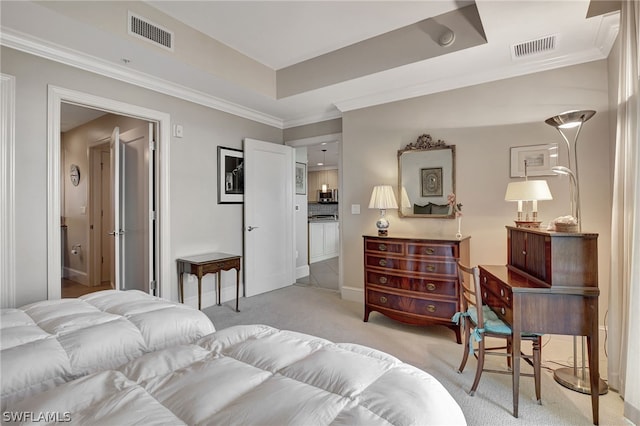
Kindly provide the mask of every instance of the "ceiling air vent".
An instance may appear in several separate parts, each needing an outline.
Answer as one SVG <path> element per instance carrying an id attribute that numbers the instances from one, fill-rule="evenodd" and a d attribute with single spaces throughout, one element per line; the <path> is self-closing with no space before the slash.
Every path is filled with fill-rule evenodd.
<path id="1" fill-rule="evenodd" d="M 555 50 L 557 38 L 555 34 L 537 39 L 517 44 L 512 46 L 512 54 L 514 59 L 521 58 L 527 56 L 544 53 L 550 51 Z"/>
<path id="2" fill-rule="evenodd" d="M 157 46 L 170 50 L 173 50 L 173 33 L 148 20 L 147 19 L 129 12 L 129 22 L 128 33 L 153 43 Z"/>

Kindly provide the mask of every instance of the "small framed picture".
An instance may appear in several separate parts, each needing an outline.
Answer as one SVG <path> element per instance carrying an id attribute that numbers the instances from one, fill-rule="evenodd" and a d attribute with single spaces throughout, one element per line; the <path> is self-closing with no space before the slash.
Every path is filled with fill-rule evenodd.
<path id="1" fill-rule="evenodd" d="M 244 172 L 243 151 L 238 149 L 229 148 L 218 146 L 218 204 L 231 203 L 243 203 L 244 185 Z"/>
<path id="2" fill-rule="evenodd" d="M 557 165 L 558 153 L 558 146 L 556 142 L 549 144 L 535 145 L 527 146 L 511 147 L 510 162 L 511 177 L 525 177 L 525 161 L 526 163 L 526 176 L 541 176 L 554 175 L 552 167 Z"/>
<path id="3" fill-rule="evenodd" d="M 295 175 L 295 179 L 296 195 L 306 195 L 307 191 L 307 181 L 306 164 L 304 163 L 296 162 Z"/>
<path id="4" fill-rule="evenodd" d="M 420 170 L 421 176 L 420 175 L 421 189 L 421 197 L 436 197 L 443 196 L 442 177 L 442 170 L 441 166 L 436 168 L 423 168 Z"/>

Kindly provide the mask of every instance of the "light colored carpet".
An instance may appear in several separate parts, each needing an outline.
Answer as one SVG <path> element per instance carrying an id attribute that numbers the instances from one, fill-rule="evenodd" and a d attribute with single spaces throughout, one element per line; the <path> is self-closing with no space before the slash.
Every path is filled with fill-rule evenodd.
<path id="1" fill-rule="evenodd" d="M 439 380 L 452 395 L 462 408 L 469 425 L 592 425 L 590 407 L 582 412 L 562 391 L 549 372 L 543 373 L 542 388 L 542 405 L 537 405 L 532 378 L 522 377 L 520 382 L 519 419 L 511 416 L 512 408 L 511 377 L 507 375 L 484 373 L 475 396 L 467 395 L 475 374 L 476 360 L 471 356 L 462 375 L 456 372 L 462 356 L 462 345 L 456 344 L 453 331 L 445 327 L 417 327 L 401 324 L 373 311 L 368 322 L 363 322 L 363 304 L 342 300 L 338 292 L 298 285 L 294 285 L 279 290 L 240 300 L 240 314 L 233 311 L 234 302 L 203 309 L 218 329 L 241 324 L 266 324 L 277 328 L 298 331 L 325 338 L 335 342 L 353 342 L 384 351 L 431 374 Z M 487 362 L 501 367 L 505 362 L 503 358 L 491 357 Z M 609 419 L 603 419 L 601 414 L 600 425 L 617 424 Z M 530 369 L 524 362 L 523 370 Z"/>

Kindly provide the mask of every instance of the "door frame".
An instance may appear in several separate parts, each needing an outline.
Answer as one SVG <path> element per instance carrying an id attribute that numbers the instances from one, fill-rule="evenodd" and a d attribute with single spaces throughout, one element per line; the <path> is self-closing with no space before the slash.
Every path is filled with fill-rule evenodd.
<path id="1" fill-rule="evenodd" d="M 62 172 L 60 163 L 61 155 L 60 124 L 62 102 L 98 109 L 118 115 L 128 116 L 156 123 L 158 132 L 156 139 L 158 188 L 157 221 L 156 227 L 158 239 L 159 261 L 157 295 L 163 297 L 170 297 L 171 291 L 170 268 L 171 264 L 170 253 L 169 182 L 170 160 L 170 114 L 110 99 L 52 85 L 48 85 L 48 102 L 47 117 L 48 121 L 47 146 L 48 189 L 47 206 L 47 299 L 60 299 L 62 271 L 61 264 L 61 244 L 60 225 Z"/>

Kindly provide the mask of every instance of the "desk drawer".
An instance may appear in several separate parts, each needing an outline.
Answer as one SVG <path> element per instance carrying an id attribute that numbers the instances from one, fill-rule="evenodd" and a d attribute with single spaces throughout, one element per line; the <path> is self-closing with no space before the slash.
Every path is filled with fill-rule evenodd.
<path id="1" fill-rule="evenodd" d="M 392 288 L 396 288 L 416 292 L 457 298 L 458 292 L 456 279 L 446 280 L 427 278 L 422 278 L 401 276 L 383 272 L 367 270 L 365 273 L 367 284 Z"/>
<path id="2" fill-rule="evenodd" d="M 367 303 L 370 305 L 402 312 L 410 313 L 425 317 L 450 320 L 457 310 L 457 301 L 451 301 L 434 300 L 426 298 L 418 298 L 378 291 L 371 289 L 367 289 Z"/>
<path id="3" fill-rule="evenodd" d="M 483 303 L 490 307 L 500 318 L 509 323 L 512 323 L 512 293 L 510 289 L 501 282 L 486 274 L 480 275 L 482 293 Z"/>

